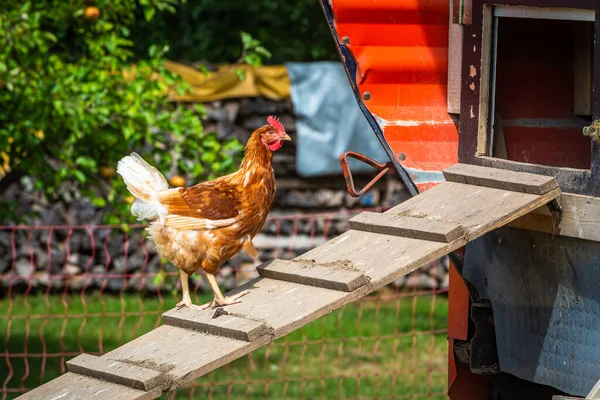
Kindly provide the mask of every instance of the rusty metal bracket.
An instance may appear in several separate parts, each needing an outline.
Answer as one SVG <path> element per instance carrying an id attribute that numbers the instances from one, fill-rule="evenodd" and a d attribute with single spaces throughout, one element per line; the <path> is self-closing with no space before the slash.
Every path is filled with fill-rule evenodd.
<path id="1" fill-rule="evenodd" d="M 358 197 L 367 191 L 383 176 L 389 172 L 395 170 L 393 163 L 389 162 L 382 164 L 360 153 L 349 151 L 341 155 L 339 159 L 349 194 L 354 197 Z M 348 161 L 348 156 L 369 165 L 380 172 L 366 185 L 359 191 L 356 190 L 351 170 Z"/>

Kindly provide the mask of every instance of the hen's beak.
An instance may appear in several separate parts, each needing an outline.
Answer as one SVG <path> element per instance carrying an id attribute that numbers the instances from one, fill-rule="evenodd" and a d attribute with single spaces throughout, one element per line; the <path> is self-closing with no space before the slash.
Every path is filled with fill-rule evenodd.
<path id="1" fill-rule="evenodd" d="M 291 137 L 286 133 L 283 133 L 285 134 L 280 137 L 280 140 L 285 141 L 291 141 Z"/>

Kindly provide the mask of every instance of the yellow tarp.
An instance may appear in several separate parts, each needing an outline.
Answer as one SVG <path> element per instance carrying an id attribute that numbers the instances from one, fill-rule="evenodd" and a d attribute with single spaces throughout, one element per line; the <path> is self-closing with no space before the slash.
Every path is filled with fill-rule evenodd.
<path id="1" fill-rule="evenodd" d="M 174 62 L 166 61 L 165 66 L 168 70 L 179 75 L 192 87 L 191 92 L 184 95 L 175 95 L 173 100 L 178 101 L 203 103 L 221 99 L 263 96 L 273 100 L 281 100 L 290 98 L 290 83 L 286 68 L 282 65 L 254 67 L 247 65 L 226 65 L 219 67 L 217 71 L 211 72 L 207 75 L 202 71 Z M 241 80 L 235 69 L 242 69 L 246 79 Z"/>

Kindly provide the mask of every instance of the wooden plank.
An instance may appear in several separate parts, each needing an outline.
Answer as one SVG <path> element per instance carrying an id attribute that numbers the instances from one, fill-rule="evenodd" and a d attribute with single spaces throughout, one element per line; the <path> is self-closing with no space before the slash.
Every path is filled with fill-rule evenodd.
<path id="1" fill-rule="evenodd" d="M 371 279 L 370 287 L 375 290 L 404 275 L 456 249 L 488 232 L 506 224 L 536 209 L 560 195 L 559 188 L 541 196 L 490 188 L 467 185 L 451 182 L 443 182 L 385 212 L 384 215 L 412 215 L 429 216 L 442 220 L 455 221 L 467 230 L 467 235 L 449 243 L 444 243 L 351 230 L 309 251 L 296 259 L 311 259 L 326 262 L 342 259 L 351 261 L 354 267 L 360 270 Z"/>
<path id="2" fill-rule="evenodd" d="M 103 357 L 163 372 L 168 379 L 166 383 L 167 387 L 173 388 L 191 382 L 197 378 L 246 354 L 270 342 L 270 335 L 266 335 L 252 342 L 247 342 L 167 325 L 163 325 L 110 352 L 106 353 Z M 265 298 L 263 293 L 263 303 Z"/>
<path id="3" fill-rule="evenodd" d="M 131 388 L 148 391 L 160 385 L 163 375 L 161 372 L 124 363 L 88 354 L 80 354 L 80 355 L 66 362 L 69 372 L 76 373 L 82 375 L 100 379 L 130 387 Z"/>
<path id="4" fill-rule="evenodd" d="M 448 73 L 447 96 L 447 112 L 453 114 L 460 114 L 460 98 L 462 83 L 462 37 L 463 27 L 457 21 L 453 24 L 454 14 L 453 9 L 455 1 L 451 0 L 449 3 L 449 32 L 448 55 Z"/>
<path id="5" fill-rule="evenodd" d="M 347 292 L 300 284 L 281 280 L 260 277 L 234 290 L 230 294 L 235 294 L 247 289 L 251 292 L 244 296 L 241 303 L 225 307 L 229 313 L 246 318 L 265 321 L 265 323 L 273 328 L 273 335 L 275 339 L 287 335 L 302 326 L 336 309 L 350 301 L 359 298 L 370 291 L 370 284 L 364 285 L 351 292 Z M 339 258 L 330 262 L 338 262 Z"/>
<path id="6" fill-rule="evenodd" d="M 510 170 L 517 172 L 524 172 L 555 177 L 562 191 L 568 193 L 585 195 L 600 196 L 600 179 L 595 179 L 594 170 L 594 157 L 598 156 L 598 165 L 600 165 L 600 150 L 592 155 L 592 163 L 591 170 L 585 170 L 569 168 L 565 168 L 536 164 L 531 164 L 489 157 L 479 157 L 468 162 L 488 168 L 494 168 Z M 592 153 L 595 142 L 592 142 Z M 600 79 L 599 81 L 599 92 L 600 90 Z M 598 42 L 600 48 L 600 39 Z"/>
<path id="7" fill-rule="evenodd" d="M 573 113 L 576 115 L 592 115 L 591 105 L 592 99 L 592 51 L 593 25 L 584 23 L 574 24 L 574 104 L 574 109 Z"/>
<path id="8" fill-rule="evenodd" d="M 167 325 L 162 326 L 104 355 L 111 359 L 160 370 L 172 378 L 172 385 L 181 385 L 187 383 L 260 347 L 277 338 L 281 337 L 353 300 L 360 298 L 370 291 L 368 285 L 349 293 L 260 277 L 235 289 L 226 295 L 232 295 L 244 290 L 250 290 L 241 303 L 224 307 L 228 313 L 239 317 L 262 321 L 273 328 L 273 334 L 263 336 L 251 342 L 247 342 Z"/>
<path id="9" fill-rule="evenodd" d="M 235 339 L 250 342 L 270 333 L 271 330 L 264 322 L 251 320 L 227 314 L 227 311 L 203 310 L 193 310 L 186 307 L 179 309 L 174 308 L 162 314 L 163 320 L 166 324 L 186 329 L 191 329 L 206 333 Z"/>
<path id="10" fill-rule="evenodd" d="M 500 169 L 489 168 L 466 164 L 456 164 L 443 171 L 446 180 L 453 182 L 464 183 L 469 185 L 473 185 L 538 195 L 544 194 L 558 187 L 558 183 L 554 177 L 526 173 Z"/>
<path id="11" fill-rule="evenodd" d="M 492 61 L 493 27 L 492 6 L 487 5 L 483 7 L 483 29 L 481 46 L 481 62 L 479 72 L 481 77 L 477 78 L 477 66 L 471 65 L 468 67 L 473 71 L 469 78 L 472 82 L 470 90 L 475 93 L 477 92 L 477 83 L 479 83 L 479 104 L 477 136 L 477 155 L 486 155 L 488 151 L 490 99 Z M 470 118 L 474 118 L 474 114 L 471 109 Z"/>
<path id="12" fill-rule="evenodd" d="M 349 221 L 351 229 L 412 238 L 447 243 L 451 242 L 466 234 L 466 230 L 456 222 L 440 220 L 424 217 L 416 217 L 401 215 L 391 216 L 373 212 L 362 212 L 354 217 Z"/>
<path id="13" fill-rule="evenodd" d="M 72 400 L 101 399 L 122 400 L 148 400 L 157 398 L 162 394 L 162 390 L 158 387 L 147 392 L 142 390 L 133 389 L 125 386 L 69 372 L 18 397 L 19 400 L 51 400 L 49 399 Z"/>
<path id="14" fill-rule="evenodd" d="M 329 263 L 317 263 L 313 260 L 304 260 L 300 261 L 296 260 L 289 261 L 283 260 L 273 260 L 272 262 L 263 264 L 257 267 L 258 274 L 263 277 L 291 282 L 334 290 L 350 292 L 368 283 L 368 278 L 361 272 L 352 267 L 351 263 L 340 260 Z"/>
<path id="15" fill-rule="evenodd" d="M 556 198 L 560 195 L 560 189 L 555 189 L 543 195 L 534 195 L 525 193 L 471 185 L 467 185 L 453 182 L 443 182 L 385 212 L 386 215 L 407 215 L 428 216 L 442 220 L 455 221 L 464 227 L 468 232 L 468 240 L 472 240 L 480 235 L 510 222 L 532 211 Z"/>
<path id="16" fill-rule="evenodd" d="M 561 219 L 557 220 L 544 209 L 538 209 L 510 223 L 509 226 L 536 231 L 561 235 L 580 239 L 600 242 L 600 198 L 566 193 L 562 193 L 559 201 L 562 211 Z"/>
<path id="17" fill-rule="evenodd" d="M 593 22 L 595 19 L 595 14 L 594 10 L 590 10 L 577 8 L 559 7 L 548 7 L 546 3 L 546 7 L 532 6 L 525 6 L 520 4 L 519 6 L 507 5 L 509 6 L 499 5 L 495 5 L 493 15 L 499 17 L 517 18 L 538 19 L 563 20 L 574 21 L 582 21 Z"/>
<path id="18" fill-rule="evenodd" d="M 298 257 L 297 260 L 308 259 L 314 259 L 323 262 L 334 261 L 342 257 L 352 262 L 354 266 L 371 279 L 369 285 L 358 289 L 350 294 L 360 292 L 365 288 L 376 290 L 428 263 L 433 261 L 453 250 L 466 244 L 466 238 L 461 238 L 451 243 L 444 243 L 354 230 L 350 230 L 318 247 L 313 249 Z"/>

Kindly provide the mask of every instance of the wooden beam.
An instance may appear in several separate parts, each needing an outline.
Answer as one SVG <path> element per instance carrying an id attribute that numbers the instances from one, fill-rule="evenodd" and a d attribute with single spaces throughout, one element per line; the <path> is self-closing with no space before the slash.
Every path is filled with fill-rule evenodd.
<path id="1" fill-rule="evenodd" d="M 88 354 L 82 354 L 66 362 L 69 372 L 73 372 L 82 375 L 104 380 L 136 389 L 148 391 L 159 386 L 164 378 L 161 372 L 100 357 Z"/>
<path id="2" fill-rule="evenodd" d="M 162 371 L 169 380 L 164 383 L 171 389 L 191 382 L 197 378 L 246 354 L 271 342 L 273 337 L 266 335 L 252 342 L 248 342 L 168 325 L 163 325 L 106 354 L 101 357 Z"/>
<path id="3" fill-rule="evenodd" d="M 491 82 L 491 74 L 493 57 L 492 53 L 493 47 L 493 25 L 492 6 L 486 5 L 483 9 L 483 29 L 481 45 L 481 66 L 478 72 L 475 65 L 469 66 L 474 83 L 471 88 L 475 93 L 479 88 L 480 95 L 479 100 L 479 110 L 477 142 L 477 155 L 487 155 L 488 151 L 489 127 L 490 105 Z M 480 72 L 480 79 L 476 79 L 476 74 Z M 475 82 L 479 82 L 480 87 L 477 89 Z M 492 108 L 491 112 L 495 112 Z"/>
<path id="4" fill-rule="evenodd" d="M 532 194 L 538 195 L 546 193 L 558 187 L 558 183 L 554 177 L 548 176 L 537 175 L 500 169 L 489 168 L 466 164 L 456 164 L 443 171 L 445 177 L 448 181 L 473 185 Z"/>
<path id="5" fill-rule="evenodd" d="M 498 17 L 520 18 L 535 19 L 566 20 L 571 21 L 589 21 L 593 22 L 595 19 L 595 14 L 594 10 L 560 7 L 547 7 L 525 6 L 520 5 L 518 6 L 495 5 L 493 16 Z"/>
<path id="6" fill-rule="evenodd" d="M 322 263 L 318 263 L 313 260 L 292 261 L 280 260 L 278 259 L 261 265 L 257 267 L 258 274 L 263 277 L 306 285 L 335 290 L 350 292 L 368 283 L 368 278 L 361 272 L 353 267 L 351 262 L 342 260 L 336 262 Z"/>
<path id="7" fill-rule="evenodd" d="M 263 322 L 251 320 L 227 314 L 223 309 L 217 310 L 193 310 L 183 306 L 181 309 L 172 309 L 162 314 L 165 324 L 182 328 L 195 330 L 211 334 L 235 339 L 250 342 L 270 333 L 271 329 Z"/>
<path id="8" fill-rule="evenodd" d="M 68 372 L 18 397 L 19 400 L 37 400 L 56 399 L 65 400 L 88 399 L 98 398 L 116 400 L 149 400 L 157 398 L 162 395 L 162 389 L 157 387 L 147 392 L 142 390 L 133 389 L 126 386 L 78 374 L 72 372 Z"/>
<path id="9" fill-rule="evenodd" d="M 362 212 L 349 220 L 350 228 L 358 230 L 384 234 L 400 236 L 445 243 L 451 242 L 466 234 L 466 230 L 456 222 L 424 217 L 414 217 L 401 215 L 393 216 L 372 212 Z"/>
<path id="10" fill-rule="evenodd" d="M 510 223 L 509 226 L 541 232 L 549 233 L 581 239 L 600 242 L 600 198 L 564 193 L 560 197 L 559 202 L 561 206 L 561 214 L 560 218 L 556 218 L 548 214 L 544 208 L 536 210 Z"/>
<path id="11" fill-rule="evenodd" d="M 592 40 L 594 36 L 593 31 L 593 25 L 586 23 L 574 23 L 574 114 L 577 115 L 592 115 L 591 105 L 592 99 Z"/>
<path id="12" fill-rule="evenodd" d="M 469 241 L 483 234 L 504 225 L 524 215 L 557 198 L 560 194 L 560 189 L 556 188 L 543 195 L 535 195 L 519 192 L 461 184 L 453 182 L 445 182 L 435 186 L 416 197 L 408 200 L 383 213 L 389 215 L 406 215 L 429 216 L 450 221 L 456 221 L 468 231 L 467 237 Z M 466 203 L 463 199 L 469 199 Z"/>
<path id="13" fill-rule="evenodd" d="M 457 21 L 453 23 L 455 18 L 454 7 L 458 8 L 460 2 L 451 0 L 449 3 L 449 32 L 448 55 L 448 73 L 447 96 L 447 112 L 453 114 L 460 114 L 460 104 L 462 80 L 462 51 L 463 27 Z M 456 15 L 459 15 L 457 9 Z"/>

